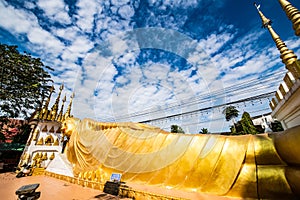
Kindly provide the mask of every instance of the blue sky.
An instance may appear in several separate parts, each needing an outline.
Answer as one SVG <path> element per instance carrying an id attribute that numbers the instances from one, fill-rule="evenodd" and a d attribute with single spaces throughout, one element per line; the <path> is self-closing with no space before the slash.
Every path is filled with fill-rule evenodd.
<path id="1" fill-rule="evenodd" d="M 73 109 L 74 116 L 81 118 L 87 117 L 101 121 L 140 121 L 208 107 L 276 90 L 286 71 L 279 57 L 279 53 L 267 30 L 261 29 L 261 21 L 252 1 L 214 0 L 183 0 L 165 1 L 143 0 L 136 1 L 124 0 L 52 0 L 25 1 L 17 0 L 0 1 L 0 43 L 20 46 L 18 50 L 30 52 L 34 56 L 40 57 L 45 64 L 55 69 L 52 75 L 56 88 L 61 84 L 65 84 L 65 92 L 68 98 L 74 90 L 76 94 Z M 273 21 L 273 27 L 291 50 L 300 55 L 300 40 L 295 36 L 290 22 L 277 1 L 262 1 L 257 1 L 265 15 Z M 163 122 L 157 126 L 168 127 L 172 124 L 182 125 L 187 132 L 197 132 L 202 128 L 207 128 L 213 132 L 225 131 L 229 126 L 219 109 L 202 112 L 190 117 Z M 238 105 L 241 113 L 245 111 L 252 112 L 249 106 Z M 300 1 L 290 0 L 295 7 L 300 8 Z M 258 107 L 267 108 L 268 100 Z M 248 86 L 239 91 L 237 85 L 244 85 Z M 258 81 L 262 84 L 254 84 Z"/>

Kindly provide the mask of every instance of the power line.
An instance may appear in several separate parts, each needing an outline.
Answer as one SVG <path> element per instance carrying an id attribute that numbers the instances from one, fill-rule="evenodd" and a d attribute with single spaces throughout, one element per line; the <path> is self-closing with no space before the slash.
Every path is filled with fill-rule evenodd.
<path id="1" fill-rule="evenodd" d="M 176 103 L 173 103 L 167 106 L 164 110 L 165 112 L 168 111 L 172 110 L 175 108 L 179 109 L 178 108 L 182 109 L 189 106 L 198 105 L 198 107 L 201 103 L 205 103 L 209 100 L 215 99 L 213 100 L 221 99 L 227 97 L 237 96 L 239 95 L 246 94 L 249 92 L 253 91 L 253 87 L 256 86 L 255 91 L 257 92 L 268 87 L 272 86 L 272 84 L 277 84 L 279 78 L 280 80 L 285 73 L 286 72 L 282 71 L 276 73 L 275 74 L 271 73 L 257 79 L 252 79 L 248 81 L 242 83 L 238 85 L 233 85 L 220 90 L 217 90 L 210 93 L 202 94 L 201 96 L 192 98 L 188 98 L 181 100 L 180 104 Z M 145 110 L 131 114 L 132 115 L 121 115 L 116 117 L 117 121 L 124 119 L 140 117 L 146 116 L 148 115 L 157 113 L 162 112 L 160 109 L 152 110 L 154 109 L 145 109 Z"/>
<path id="2" fill-rule="evenodd" d="M 258 99 L 267 98 L 273 96 L 274 96 L 275 92 L 270 92 L 268 93 L 267 93 L 250 97 L 248 98 L 242 99 L 228 103 L 226 103 L 218 105 L 208 107 L 194 110 L 186 112 L 179 113 L 162 117 L 155 118 L 142 121 L 139 122 L 142 123 L 149 123 L 149 122 L 158 120 L 167 119 L 180 116 L 184 116 L 187 115 L 201 112 L 214 109 L 217 108 L 224 107 L 235 104 L 242 103 L 249 101 L 257 100 Z"/>

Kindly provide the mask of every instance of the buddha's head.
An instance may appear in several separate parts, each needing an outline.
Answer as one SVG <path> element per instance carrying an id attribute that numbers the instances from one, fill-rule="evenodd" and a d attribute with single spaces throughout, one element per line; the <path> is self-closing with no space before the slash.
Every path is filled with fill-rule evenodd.
<path id="1" fill-rule="evenodd" d="M 70 137 L 80 121 L 80 119 L 71 117 L 72 118 L 67 118 L 67 119 L 63 121 L 61 129 L 63 132 L 65 136 Z"/>

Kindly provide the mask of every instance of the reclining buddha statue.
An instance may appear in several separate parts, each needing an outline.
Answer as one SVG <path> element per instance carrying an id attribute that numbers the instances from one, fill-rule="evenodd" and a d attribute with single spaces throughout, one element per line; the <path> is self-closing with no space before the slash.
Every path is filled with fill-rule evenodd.
<path id="1" fill-rule="evenodd" d="M 73 172 L 75 177 L 82 177 L 87 174 L 91 179 L 101 182 L 107 181 L 112 173 L 122 173 L 122 181 L 192 192 L 207 193 L 222 196 L 267 199 L 292 199 L 300 196 L 300 126 L 289 129 L 283 132 L 253 135 L 228 136 L 213 134 L 187 134 L 171 133 L 149 125 L 129 122 L 111 123 L 97 122 L 90 119 L 67 118 L 63 125 L 64 134 L 70 138 L 65 151 L 69 161 L 73 164 Z"/>

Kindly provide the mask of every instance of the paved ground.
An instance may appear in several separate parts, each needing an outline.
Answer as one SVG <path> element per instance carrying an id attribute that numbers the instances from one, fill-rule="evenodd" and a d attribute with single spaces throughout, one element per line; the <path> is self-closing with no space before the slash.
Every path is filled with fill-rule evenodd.
<path id="1" fill-rule="evenodd" d="M 50 177 L 44 176 L 33 176 L 18 178 L 15 177 L 15 173 L 0 173 L 0 200 L 16 200 L 17 196 L 15 193 L 21 186 L 30 184 L 39 183 L 40 185 L 36 191 L 41 191 L 41 195 L 40 200 L 97 200 L 101 199 L 105 200 L 110 200 L 121 199 L 115 196 L 103 193 L 102 191 L 84 187 L 74 184 L 70 183 Z M 189 193 L 180 191 L 166 190 L 160 188 L 147 186 L 130 184 L 130 186 L 139 190 L 154 193 L 164 194 L 164 195 L 181 197 L 183 198 L 195 200 L 229 200 L 230 198 L 209 195 L 205 194 L 193 193 Z"/>
<path id="2" fill-rule="evenodd" d="M 29 184 L 39 183 L 40 185 L 36 191 L 41 191 L 41 195 L 40 199 L 43 200 L 87 200 L 110 199 L 110 200 L 114 199 L 118 199 L 120 198 L 110 195 L 104 193 L 99 190 L 95 190 L 90 188 L 83 187 L 70 183 L 53 178 L 45 176 L 34 176 L 18 178 L 15 178 L 15 173 L 0 173 L 0 199 L 5 200 L 16 200 L 17 196 L 15 193 L 21 186 Z"/>

